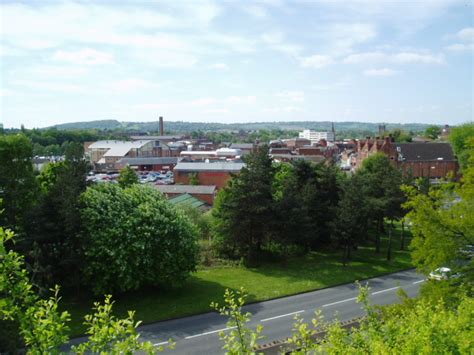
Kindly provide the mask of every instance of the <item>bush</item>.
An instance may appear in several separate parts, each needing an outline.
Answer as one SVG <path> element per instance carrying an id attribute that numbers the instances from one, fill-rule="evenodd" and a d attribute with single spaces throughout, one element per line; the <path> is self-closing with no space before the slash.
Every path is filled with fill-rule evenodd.
<path id="1" fill-rule="evenodd" d="M 83 239 L 85 261 L 84 276 L 87 284 L 97 294 L 115 291 L 122 292 L 139 288 L 143 286 L 172 285 L 182 283 L 196 267 L 198 253 L 197 238 L 197 229 L 184 214 L 169 203 L 160 192 L 151 187 L 136 185 L 124 188 L 111 184 L 104 184 L 91 187 L 81 196 L 82 204 L 81 215 L 85 228 Z"/>

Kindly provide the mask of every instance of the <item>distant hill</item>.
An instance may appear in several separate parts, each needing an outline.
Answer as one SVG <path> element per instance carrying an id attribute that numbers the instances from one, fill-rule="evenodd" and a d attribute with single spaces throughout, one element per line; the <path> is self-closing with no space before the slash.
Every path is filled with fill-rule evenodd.
<path id="1" fill-rule="evenodd" d="M 180 133 L 196 131 L 237 131 L 242 130 L 247 131 L 251 131 L 264 129 L 269 130 L 296 130 L 311 129 L 325 131 L 331 129 L 332 122 L 328 121 L 306 121 L 284 122 L 262 122 L 240 123 L 231 123 L 227 124 L 219 123 L 173 121 L 165 121 L 165 131 L 171 133 L 175 132 Z M 120 122 L 116 120 L 99 120 L 95 121 L 80 122 L 60 124 L 52 127 L 62 130 L 88 129 L 111 130 L 121 130 L 135 132 L 155 132 L 159 130 L 158 122 Z M 355 122 L 334 122 L 335 130 L 340 132 L 345 131 L 358 131 L 377 132 L 379 123 Z M 385 124 L 387 130 L 398 128 L 408 131 L 418 132 L 424 131 L 430 124 L 408 123 L 406 124 Z"/>
<path id="2" fill-rule="evenodd" d="M 78 122 L 60 124 L 47 128 L 56 128 L 60 130 L 78 130 L 88 129 L 111 130 L 118 129 L 122 128 L 122 123 L 116 120 L 94 120 L 96 121 Z"/>

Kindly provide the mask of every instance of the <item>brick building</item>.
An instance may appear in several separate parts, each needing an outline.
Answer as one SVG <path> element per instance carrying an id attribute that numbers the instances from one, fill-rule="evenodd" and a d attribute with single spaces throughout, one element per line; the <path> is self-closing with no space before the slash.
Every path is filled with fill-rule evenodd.
<path id="1" fill-rule="evenodd" d="M 214 185 L 219 189 L 225 186 L 230 178 L 232 173 L 238 173 L 245 165 L 244 163 L 231 161 L 230 162 L 224 161 L 220 162 L 178 162 L 174 169 L 174 179 L 176 184 L 183 184 L 188 185 L 190 182 L 190 178 L 192 174 L 196 174 L 198 180 L 200 185 Z"/>
<path id="2" fill-rule="evenodd" d="M 368 157 L 376 153 L 381 152 L 387 155 L 391 161 L 405 173 L 410 173 L 413 177 L 442 178 L 449 173 L 457 175 L 459 167 L 457 160 L 449 143 L 395 143 L 391 137 L 387 137 L 383 139 L 372 139 L 369 137 L 365 140 L 359 140 L 354 151 L 350 157 L 351 167 L 353 171 L 359 168 L 364 160 Z M 342 158 L 344 159 L 344 153 Z"/>
<path id="3" fill-rule="evenodd" d="M 397 165 L 406 173 L 410 173 L 415 177 L 440 178 L 446 177 L 448 173 L 456 175 L 458 171 L 459 167 L 457 160 L 449 143 L 396 143 L 397 161 Z"/>

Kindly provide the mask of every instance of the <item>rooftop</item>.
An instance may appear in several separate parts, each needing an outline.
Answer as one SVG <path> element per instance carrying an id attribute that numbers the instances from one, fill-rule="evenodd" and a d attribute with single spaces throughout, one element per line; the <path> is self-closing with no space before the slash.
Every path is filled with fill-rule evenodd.
<path id="1" fill-rule="evenodd" d="M 179 162 L 174 169 L 176 171 L 215 171 L 234 172 L 238 172 L 246 165 L 241 162 L 211 162 L 207 163 L 199 162 Z"/>
<path id="2" fill-rule="evenodd" d="M 138 157 L 140 158 L 124 158 L 120 159 L 119 163 L 126 165 L 127 164 L 132 166 L 139 165 L 151 165 L 172 164 L 176 164 L 179 158 L 175 157 L 148 157 L 142 158 Z"/>
<path id="3" fill-rule="evenodd" d="M 153 186 L 163 193 L 168 194 L 186 194 L 184 193 L 191 194 L 214 194 L 216 191 L 216 185 L 155 185 Z"/>
<path id="4" fill-rule="evenodd" d="M 205 211 L 209 209 L 209 205 L 202 201 L 188 194 L 185 194 L 169 199 L 169 202 L 177 206 L 183 206 L 196 208 L 200 210 Z"/>
<path id="5" fill-rule="evenodd" d="M 132 149 L 138 149 L 153 141 L 149 140 L 127 141 L 105 140 L 101 140 L 103 141 L 98 141 L 93 143 L 89 145 L 88 149 L 109 149 L 103 156 L 110 156 L 115 157 L 124 156 Z"/>
<path id="6" fill-rule="evenodd" d="M 397 143 L 396 146 L 399 153 L 403 157 L 405 161 L 434 161 L 438 160 L 449 161 L 456 161 L 456 158 L 453 152 L 451 145 L 448 143 Z"/>

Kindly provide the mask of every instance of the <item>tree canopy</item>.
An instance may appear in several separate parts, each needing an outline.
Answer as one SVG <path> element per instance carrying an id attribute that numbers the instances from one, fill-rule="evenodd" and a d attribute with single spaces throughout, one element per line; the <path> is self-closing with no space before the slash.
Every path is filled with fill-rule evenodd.
<path id="1" fill-rule="evenodd" d="M 142 286 L 173 285 L 183 282 L 196 267 L 197 255 L 197 232 L 195 226 L 178 210 L 167 201 L 160 192 L 151 187 L 139 185 L 122 188 L 113 184 L 103 184 L 88 188 L 81 198 L 83 206 L 80 213 L 84 223 L 83 244 L 85 257 L 83 271 L 86 282 L 97 294 L 115 291 L 121 292 L 136 289 Z"/>

